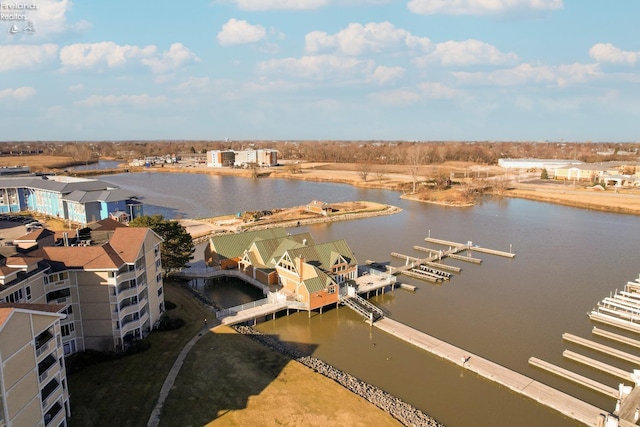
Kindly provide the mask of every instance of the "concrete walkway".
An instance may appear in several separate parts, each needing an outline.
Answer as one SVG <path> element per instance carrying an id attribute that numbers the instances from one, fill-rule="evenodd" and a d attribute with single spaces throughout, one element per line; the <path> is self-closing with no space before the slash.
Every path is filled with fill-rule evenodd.
<path id="1" fill-rule="evenodd" d="M 159 395 L 158 400 L 150 416 L 147 426 L 150 427 L 157 427 L 160 422 L 160 418 L 163 405 L 168 395 L 174 384 L 176 378 L 188 353 L 202 336 L 209 332 L 209 328 L 205 328 L 190 340 L 184 347 L 175 361 L 164 382 Z"/>

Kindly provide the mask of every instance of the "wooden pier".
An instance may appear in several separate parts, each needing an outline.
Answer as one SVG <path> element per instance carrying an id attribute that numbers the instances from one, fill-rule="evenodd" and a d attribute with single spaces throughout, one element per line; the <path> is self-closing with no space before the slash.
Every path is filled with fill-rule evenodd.
<path id="1" fill-rule="evenodd" d="M 613 415 L 617 417 L 618 424 L 612 425 L 629 426 L 636 425 L 640 417 L 640 382 L 640 370 L 636 369 L 631 372 L 569 350 L 564 350 L 563 357 L 615 377 L 619 385 L 618 389 L 613 388 L 565 369 L 534 358 L 529 359 L 531 364 L 549 372 L 615 399 L 617 403 Z M 623 290 L 603 299 L 587 316 L 592 320 L 616 328 L 640 334 L 640 277 L 634 282 L 628 282 Z M 562 336 L 565 341 L 625 362 L 640 366 L 640 356 L 565 332 Z M 635 349 L 640 349 L 640 341 L 617 333 L 593 326 L 592 334 L 606 339 L 614 343 L 622 344 Z M 604 425 L 601 418 L 598 426 Z"/>
<path id="2" fill-rule="evenodd" d="M 449 258 L 459 260 L 476 264 L 480 264 L 483 260 L 466 255 L 461 255 L 461 252 L 468 251 L 473 251 L 506 257 L 511 258 L 515 257 L 514 253 L 479 247 L 470 243 L 465 244 L 439 239 L 428 237 L 424 241 L 437 244 L 448 246 L 447 250 L 438 250 L 415 245 L 414 250 L 425 252 L 429 255 L 425 258 L 413 257 L 413 256 L 392 252 L 391 256 L 405 260 L 405 265 L 398 267 L 387 266 L 388 270 L 391 274 L 404 274 L 411 277 L 435 283 L 439 283 L 444 280 L 448 280 L 452 275 L 447 272 L 453 272 L 458 273 L 462 270 L 458 267 L 448 266 L 438 262 L 448 257 Z"/>
<path id="3" fill-rule="evenodd" d="M 562 338 L 567 341 L 605 354 L 640 366 L 640 357 L 634 355 L 608 346 L 567 333 L 566 333 L 561 336 Z"/>
<path id="4" fill-rule="evenodd" d="M 596 426 L 598 421 L 606 411 L 582 401 L 521 374 L 457 347 L 389 318 L 385 317 L 375 322 L 374 326 L 405 341 L 487 379 L 495 382 L 524 396 L 532 399 L 559 412 L 568 417 L 590 426 Z M 620 423 L 624 427 L 632 425 Z"/>

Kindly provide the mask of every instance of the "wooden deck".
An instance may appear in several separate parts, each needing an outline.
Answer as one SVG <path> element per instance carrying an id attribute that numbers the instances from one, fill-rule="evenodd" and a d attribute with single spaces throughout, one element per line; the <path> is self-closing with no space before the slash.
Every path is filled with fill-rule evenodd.
<path id="1" fill-rule="evenodd" d="M 376 327 L 403 340 L 429 352 L 510 389 L 522 395 L 532 399 L 561 413 L 568 417 L 590 426 L 596 426 L 599 418 L 605 411 L 516 372 L 424 333 L 389 318 L 383 318 L 372 324 Z M 633 424 L 621 422 L 620 426 L 630 426 Z"/>

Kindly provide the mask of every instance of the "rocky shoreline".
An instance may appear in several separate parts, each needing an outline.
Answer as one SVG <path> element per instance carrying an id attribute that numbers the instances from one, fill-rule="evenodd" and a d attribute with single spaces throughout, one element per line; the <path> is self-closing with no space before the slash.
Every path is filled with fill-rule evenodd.
<path id="1" fill-rule="evenodd" d="M 388 413 L 404 425 L 420 427 L 444 427 L 444 425 L 438 422 L 433 418 L 414 407 L 384 391 L 334 367 L 319 359 L 305 355 L 293 348 L 283 343 L 273 336 L 263 334 L 248 326 L 234 326 L 233 328 L 239 333 L 249 337 L 259 343 L 292 359 L 329 378 Z"/>

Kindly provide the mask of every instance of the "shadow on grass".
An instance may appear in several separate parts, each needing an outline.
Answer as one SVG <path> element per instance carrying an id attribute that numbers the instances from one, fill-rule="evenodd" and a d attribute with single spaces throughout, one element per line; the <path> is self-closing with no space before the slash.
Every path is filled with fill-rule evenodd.
<path id="1" fill-rule="evenodd" d="M 280 375 L 291 359 L 225 327 L 220 327 L 201 338 L 188 355 L 173 388 L 164 404 L 161 416 L 160 426 L 205 425 L 233 411 L 247 408 L 250 399 L 261 394 L 269 386 L 287 381 L 286 376 Z M 304 352 L 314 349 L 307 347 Z"/>

